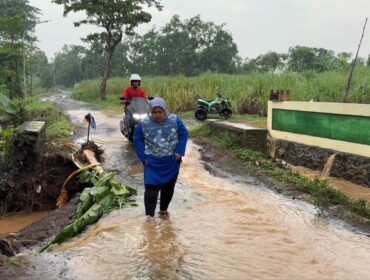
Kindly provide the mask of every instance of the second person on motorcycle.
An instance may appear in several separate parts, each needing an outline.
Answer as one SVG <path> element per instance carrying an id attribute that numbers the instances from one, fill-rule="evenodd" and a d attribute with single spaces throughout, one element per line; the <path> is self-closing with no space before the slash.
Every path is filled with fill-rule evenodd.
<path id="1" fill-rule="evenodd" d="M 130 78 L 130 85 L 124 88 L 122 92 L 121 97 L 124 97 L 125 101 L 124 99 L 125 108 L 125 110 L 130 103 L 131 99 L 138 97 L 139 98 L 143 98 L 147 100 L 148 98 L 147 94 L 146 93 L 142 87 L 141 89 L 141 79 L 140 75 L 136 74 L 132 74 Z"/>

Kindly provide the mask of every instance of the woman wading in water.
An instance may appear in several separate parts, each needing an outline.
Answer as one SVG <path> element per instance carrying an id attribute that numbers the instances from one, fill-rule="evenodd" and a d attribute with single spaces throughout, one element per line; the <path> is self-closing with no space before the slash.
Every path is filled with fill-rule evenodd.
<path id="1" fill-rule="evenodd" d="M 146 215 L 150 217 L 154 217 L 159 193 L 160 193 L 160 208 L 159 215 L 166 218 L 169 214 L 168 207 L 172 199 L 182 159 L 185 154 L 186 145 L 188 137 L 188 132 L 182 120 L 177 116 L 168 112 L 165 101 L 161 98 L 157 97 L 150 101 L 151 111 L 151 115 L 138 124 L 134 132 L 133 140 L 136 152 L 139 159 L 144 165 L 144 181 L 145 187 L 144 200 Z"/>

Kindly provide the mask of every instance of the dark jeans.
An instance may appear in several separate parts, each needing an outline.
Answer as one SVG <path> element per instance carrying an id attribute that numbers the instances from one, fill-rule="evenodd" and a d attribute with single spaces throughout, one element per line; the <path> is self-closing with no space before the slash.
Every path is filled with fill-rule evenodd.
<path id="1" fill-rule="evenodd" d="M 174 192 L 174 190 L 178 175 L 175 178 L 168 182 L 162 185 L 145 185 L 144 202 L 145 206 L 146 214 L 147 215 L 154 217 L 159 193 L 160 191 L 160 211 L 167 211 L 167 209 L 172 199 Z"/>

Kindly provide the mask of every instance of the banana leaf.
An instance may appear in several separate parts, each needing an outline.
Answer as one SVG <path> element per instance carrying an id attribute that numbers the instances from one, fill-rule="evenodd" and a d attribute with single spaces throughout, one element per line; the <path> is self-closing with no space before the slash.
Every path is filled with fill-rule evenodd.
<path id="1" fill-rule="evenodd" d="M 91 188 L 85 188 L 81 194 L 79 200 L 79 204 L 78 204 L 76 212 L 74 216 L 74 219 L 78 219 L 79 218 L 86 212 L 87 212 L 94 203 L 93 198 L 90 193 L 91 192 Z"/>
<path id="2" fill-rule="evenodd" d="M 16 114 L 19 112 L 19 108 L 5 95 L 1 93 L 0 94 L 0 110 L 4 111 L 10 114 Z"/>
<path id="3" fill-rule="evenodd" d="M 118 208 L 120 209 L 124 207 L 134 207 L 138 206 L 138 205 L 135 200 L 127 200 L 127 198 L 120 197 L 115 199 L 113 206 L 114 209 Z"/>
<path id="4" fill-rule="evenodd" d="M 108 172 L 102 172 L 98 177 L 97 179 L 97 183 L 94 183 L 95 188 L 96 187 L 99 187 L 106 186 L 108 182 L 112 182 L 111 181 L 114 177 L 116 174 L 112 172 L 106 173 Z"/>
<path id="5" fill-rule="evenodd" d="M 124 187 L 120 184 L 115 182 L 111 182 L 112 187 L 111 189 L 113 193 L 117 196 L 121 196 L 126 197 L 131 195 L 132 194 L 130 190 L 126 187 Z"/>
<path id="6" fill-rule="evenodd" d="M 69 239 L 75 236 L 81 232 L 86 226 L 93 224 L 100 219 L 102 215 L 108 212 L 112 209 L 111 206 L 116 196 L 112 193 L 110 193 L 101 200 L 97 202 L 85 213 L 79 218 L 74 221 L 74 222 L 67 226 L 54 237 L 46 246 L 42 248 L 40 252 L 47 250 L 52 244 L 60 244 Z"/>
<path id="7" fill-rule="evenodd" d="M 90 195 L 94 197 L 95 200 L 98 200 L 105 196 L 107 193 L 111 191 L 111 187 L 109 186 L 102 186 L 98 187 L 93 187 L 91 190 Z"/>
<path id="8" fill-rule="evenodd" d="M 79 181 L 85 183 L 91 183 L 93 187 L 84 189 L 80 196 L 78 206 L 72 222 L 57 234 L 40 252 L 47 250 L 52 244 L 60 244 L 70 238 L 75 236 L 88 226 L 98 221 L 104 213 L 108 213 L 114 209 L 133 206 L 137 206 L 136 201 L 128 199 L 129 196 L 136 194 L 136 190 L 133 188 L 128 186 L 124 186 L 117 182 L 112 181 L 116 173 L 111 173 L 103 172 L 99 174 L 94 174 L 85 170 L 80 174 Z"/>
<path id="9" fill-rule="evenodd" d="M 79 177 L 79 181 L 82 183 L 90 183 L 94 175 L 89 171 L 85 171 L 81 173 Z"/>

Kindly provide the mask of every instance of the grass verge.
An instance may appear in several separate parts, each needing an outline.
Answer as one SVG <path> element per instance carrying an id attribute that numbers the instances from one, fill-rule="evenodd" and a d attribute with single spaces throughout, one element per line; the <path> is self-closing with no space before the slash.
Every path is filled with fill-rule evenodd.
<path id="1" fill-rule="evenodd" d="M 63 113 L 62 109 L 55 105 L 51 103 L 39 101 L 37 98 L 27 98 L 23 104 L 23 114 L 22 118 L 24 122 L 25 120 L 30 121 L 30 120 L 37 121 L 44 121 L 46 124 L 45 130 L 47 141 L 58 142 L 68 136 L 69 136 L 71 129 L 71 125 L 67 116 Z"/>
<path id="2" fill-rule="evenodd" d="M 239 139 L 228 134 L 216 134 L 212 132 L 208 125 L 204 124 L 197 126 L 190 131 L 190 137 L 212 144 L 224 151 L 231 154 L 237 158 L 250 170 L 254 170 L 271 177 L 292 189 L 303 193 L 308 194 L 310 202 L 317 206 L 322 214 L 324 210 L 337 209 L 335 214 L 344 218 L 349 218 L 358 222 L 367 223 L 370 221 L 370 207 L 369 203 L 363 200 L 353 200 L 341 192 L 331 187 L 327 181 L 316 179 L 312 180 L 280 164 L 279 162 L 271 160 L 261 153 L 245 148 L 241 147 L 241 143 Z"/>
<path id="3" fill-rule="evenodd" d="M 281 74 L 267 73 L 253 73 L 246 75 L 234 75 L 214 73 L 207 73 L 194 77 L 175 76 L 171 77 L 144 77 L 142 86 L 150 96 L 161 96 L 167 101 L 170 111 L 177 113 L 191 111 L 196 107 L 195 100 L 198 96 L 208 99 L 215 98 L 218 86 L 224 95 L 230 100 L 234 113 L 239 114 L 255 114 L 266 115 L 268 95 L 271 89 L 291 90 L 291 100 L 300 101 L 341 102 L 343 87 L 347 77 L 347 71 L 331 71 L 320 73 L 308 71 L 300 73 L 285 72 Z M 105 107 L 117 106 L 122 90 L 128 83 L 128 78 L 112 78 L 108 80 L 106 100 L 102 101 L 100 97 L 100 80 L 86 80 L 75 86 L 73 90 L 72 97 L 79 100 L 96 103 Z M 370 88 L 369 78 L 370 72 L 370 67 L 357 67 L 355 73 L 348 102 L 357 103 L 370 103 Z"/>

